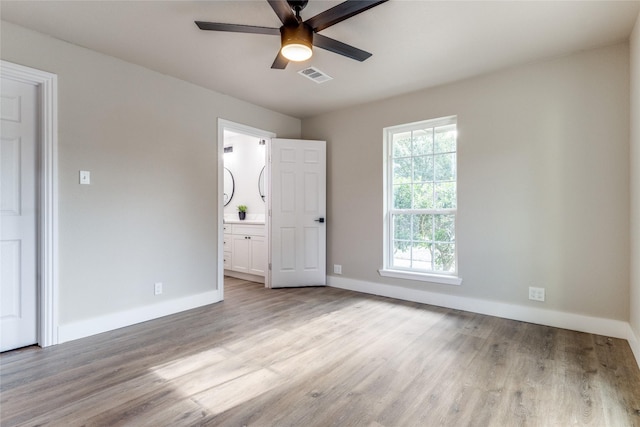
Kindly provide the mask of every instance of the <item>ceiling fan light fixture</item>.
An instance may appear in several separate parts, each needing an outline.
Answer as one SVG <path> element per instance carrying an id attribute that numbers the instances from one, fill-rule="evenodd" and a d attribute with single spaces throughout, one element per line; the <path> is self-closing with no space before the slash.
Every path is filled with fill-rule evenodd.
<path id="1" fill-rule="evenodd" d="M 284 70 L 291 61 L 298 62 L 308 60 L 313 54 L 313 46 L 362 62 L 373 54 L 317 33 L 323 30 L 388 1 L 389 0 L 347 0 L 321 12 L 310 18 L 305 20 L 301 16 L 301 12 L 310 0 L 266 0 L 283 25 L 279 28 L 250 25 L 199 21 L 194 21 L 200 30 L 211 31 L 220 31 L 270 35 L 281 35 L 281 48 L 272 64 L 271 69 Z"/>
<path id="2" fill-rule="evenodd" d="M 312 49 L 307 46 L 303 44 L 292 43 L 282 47 L 282 53 L 284 57 L 291 61 L 299 62 L 304 61 L 308 59 L 312 56 Z"/>
<path id="3" fill-rule="evenodd" d="M 285 26 L 281 27 L 281 52 L 284 57 L 291 61 L 299 62 L 309 59 L 312 55 L 313 31 L 311 27 L 301 22 L 297 27 Z"/>

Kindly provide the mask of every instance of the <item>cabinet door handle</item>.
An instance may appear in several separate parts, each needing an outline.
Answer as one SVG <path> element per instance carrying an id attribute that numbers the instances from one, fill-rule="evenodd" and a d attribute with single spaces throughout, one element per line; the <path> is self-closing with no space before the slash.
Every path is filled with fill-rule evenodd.
<path id="1" fill-rule="evenodd" d="M 324 217 L 320 217 L 320 218 L 313 220 L 320 223 L 324 223 L 325 222 L 325 218 Z"/>

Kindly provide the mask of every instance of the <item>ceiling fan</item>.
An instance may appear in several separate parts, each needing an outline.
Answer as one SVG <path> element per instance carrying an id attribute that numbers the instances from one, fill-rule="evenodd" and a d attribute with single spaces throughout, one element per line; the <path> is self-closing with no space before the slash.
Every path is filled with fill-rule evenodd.
<path id="1" fill-rule="evenodd" d="M 281 35 L 281 49 L 271 67 L 273 69 L 284 69 L 290 61 L 303 61 L 309 59 L 312 54 L 312 45 L 362 62 L 373 55 L 368 52 L 319 34 L 318 32 L 376 6 L 389 0 L 348 0 L 313 17 L 303 21 L 299 13 L 307 6 L 308 0 L 267 0 L 283 25 L 279 28 L 235 24 L 194 21 L 201 30 L 277 35 Z"/>

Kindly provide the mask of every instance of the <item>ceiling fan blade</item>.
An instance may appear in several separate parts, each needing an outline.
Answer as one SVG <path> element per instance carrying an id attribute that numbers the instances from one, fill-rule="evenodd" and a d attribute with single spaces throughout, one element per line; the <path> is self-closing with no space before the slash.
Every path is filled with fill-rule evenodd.
<path id="1" fill-rule="evenodd" d="M 286 0 L 267 0 L 270 5 L 280 20 L 284 25 L 296 25 L 298 21 L 290 6 Z"/>
<path id="2" fill-rule="evenodd" d="M 356 48 L 352 46 L 319 34 L 314 34 L 313 43 L 314 46 L 342 55 L 361 62 L 372 56 L 372 54 L 363 50 Z"/>
<path id="3" fill-rule="evenodd" d="M 245 33 L 266 34 L 271 35 L 280 35 L 280 31 L 278 28 L 274 28 L 255 26 L 235 24 L 219 23 L 207 22 L 199 21 L 195 21 L 195 23 L 201 30 L 218 31 L 236 32 Z"/>
<path id="4" fill-rule="evenodd" d="M 279 52 L 273 63 L 271 67 L 273 69 L 285 69 L 289 62 L 289 60 L 283 56 L 281 52 Z"/>
<path id="5" fill-rule="evenodd" d="M 316 33 L 326 28 L 356 15 L 385 2 L 389 0 L 348 0 L 319 14 L 305 21 L 309 25 L 313 28 Z"/>

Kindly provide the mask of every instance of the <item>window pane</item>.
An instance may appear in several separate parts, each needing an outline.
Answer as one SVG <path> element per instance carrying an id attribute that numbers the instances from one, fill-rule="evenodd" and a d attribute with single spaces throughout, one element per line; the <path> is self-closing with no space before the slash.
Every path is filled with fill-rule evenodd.
<path id="1" fill-rule="evenodd" d="M 434 175 L 433 156 L 419 156 L 413 158 L 414 162 L 414 166 L 413 177 L 414 182 L 430 182 L 434 180 Z"/>
<path id="2" fill-rule="evenodd" d="M 398 267 L 411 268 L 411 247 L 408 242 L 400 241 L 394 241 L 394 246 L 393 261 L 392 259 L 393 266 Z"/>
<path id="3" fill-rule="evenodd" d="M 455 152 L 456 150 L 456 124 L 438 127 L 434 129 L 435 136 L 434 141 L 434 153 Z"/>
<path id="4" fill-rule="evenodd" d="M 426 270 L 433 270 L 432 261 L 432 254 L 430 248 L 431 245 L 427 243 L 419 243 L 414 246 L 413 249 L 412 267 L 415 269 Z"/>
<path id="5" fill-rule="evenodd" d="M 404 132 L 402 133 L 398 133 L 393 135 L 392 139 L 393 149 L 393 157 L 406 157 L 411 156 L 411 132 Z"/>
<path id="6" fill-rule="evenodd" d="M 393 159 L 393 172 L 394 174 L 393 179 L 393 183 L 396 184 L 407 183 L 411 181 L 412 174 L 411 173 L 411 158 L 402 158 L 398 159 Z"/>
<path id="7" fill-rule="evenodd" d="M 445 272 L 455 272 L 455 251 L 454 244 L 450 243 L 436 243 L 434 252 L 435 270 Z"/>
<path id="8" fill-rule="evenodd" d="M 456 182 L 442 182 L 435 184 L 435 196 L 434 207 L 437 209 L 449 209 L 456 208 Z"/>
<path id="9" fill-rule="evenodd" d="M 413 216 L 414 223 L 413 226 L 413 240 L 418 241 L 425 242 L 429 242 L 433 240 L 433 215 L 425 214 L 418 214 Z"/>
<path id="10" fill-rule="evenodd" d="M 433 130 L 434 129 L 430 128 L 425 130 L 417 130 L 413 132 L 413 155 L 416 156 L 430 154 L 432 154 L 433 150 Z"/>
<path id="11" fill-rule="evenodd" d="M 393 214 L 394 234 L 394 239 L 399 240 L 411 240 L 411 215 L 407 214 Z"/>
<path id="12" fill-rule="evenodd" d="M 456 179 L 456 156 L 455 152 L 450 154 L 442 154 L 434 156 L 434 165 L 435 181 L 452 181 Z"/>
<path id="13" fill-rule="evenodd" d="M 413 209 L 432 209 L 434 206 L 434 201 L 433 192 L 434 188 L 433 184 L 429 183 L 423 184 L 414 184 L 414 192 Z"/>
<path id="14" fill-rule="evenodd" d="M 434 215 L 435 227 L 435 233 L 434 240 L 438 242 L 442 242 L 449 243 L 455 241 L 455 216 L 451 214 L 438 214 Z"/>
<path id="15" fill-rule="evenodd" d="M 393 209 L 411 209 L 411 184 L 403 184 L 399 185 L 393 185 Z"/>

